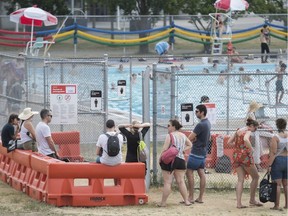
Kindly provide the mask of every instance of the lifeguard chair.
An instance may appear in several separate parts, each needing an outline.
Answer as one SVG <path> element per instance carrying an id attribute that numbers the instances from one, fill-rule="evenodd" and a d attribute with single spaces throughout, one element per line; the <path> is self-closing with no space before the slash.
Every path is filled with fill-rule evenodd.
<path id="1" fill-rule="evenodd" d="M 223 43 L 232 40 L 232 24 L 233 20 L 228 14 L 222 13 L 210 13 L 209 16 L 211 17 L 212 21 L 212 25 L 210 34 L 212 43 L 211 54 L 214 55 L 221 55 L 223 51 Z M 224 33 L 224 29 L 225 27 L 226 31 Z"/>
<path id="2" fill-rule="evenodd" d="M 223 50 L 223 42 L 230 41 L 232 40 L 232 25 L 233 19 L 231 18 L 232 16 L 232 11 L 242 11 L 246 10 L 249 6 L 249 4 L 244 0 L 231 0 L 228 4 L 226 0 L 216 0 L 215 4 L 214 2 L 214 6 L 216 9 L 216 13 L 211 13 L 208 15 L 212 18 L 211 37 L 212 45 L 211 54 L 214 55 L 221 55 Z M 221 10 L 229 13 L 217 13 L 217 10 Z M 224 29 L 224 22 L 226 25 L 226 31 L 223 35 Z"/>

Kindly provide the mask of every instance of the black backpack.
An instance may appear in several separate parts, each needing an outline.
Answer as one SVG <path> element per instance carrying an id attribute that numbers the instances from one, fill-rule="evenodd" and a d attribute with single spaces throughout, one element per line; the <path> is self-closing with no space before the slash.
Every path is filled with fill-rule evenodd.
<path id="1" fill-rule="evenodd" d="M 116 134 L 112 136 L 106 133 L 107 138 L 108 136 L 107 145 L 107 152 L 105 152 L 109 155 L 107 156 L 113 157 L 119 154 L 120 150 L 120 146 L 119 142 L 118 133 L 116 133 Z"/>
<path id="2" fill-rule="evenodd" d="M 232 167 L 230 158 L 226 155 L 224 155 L 218 158 L 216 163 L 215 170 L 218 173 L 231 173 Z"/>

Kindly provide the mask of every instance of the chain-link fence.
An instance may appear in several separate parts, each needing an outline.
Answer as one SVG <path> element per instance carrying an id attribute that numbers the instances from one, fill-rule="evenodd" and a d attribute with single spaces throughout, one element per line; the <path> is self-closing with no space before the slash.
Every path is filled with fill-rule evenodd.
<path id="1" fill-rule="evenodd" d="M 208 187 L 231 187 L 236 180 L 236 176 L 230 174 L 233 151 L 233 147 L 227 145 L 229 135 L 238 128 L 245 126 L 245 119 L 247 115 L 249 104 L 253 101 L 263 105 L 256 113 L 257 120 L 267 129 L 260 129 L 261 160 L 259 167 L 266 168 L 271 137 L 273 136 L 272 131 L 276 129 L 274 123 L 276 119 L 282 117 L 287 119 L 288 104 L 283 104 L 288 101 L 288 91 L 287 87 L 288 79 L 286 68 L 281 67 L 283 56 L 279 56 L 274 59 L 275 64 L 259 64 L 261 56 L 253 55 L 253 57 L 249 56 L 243 57 L 245 63 L 241 64 L 231 64 L 231 56 L 217 58 L 211 57 L 211 64 L 201 64 L 207 58 L 195 56 L 184 63 L 167 67 L 164 71 L 158 65 L 154 65 L 153 76 L 153 139 L 154 149 L 159 153 L 163 144 L 167 131 L 167 124 L 170 119 L 176 118 L 184 125 L 183 130 L 188 136 L 198 122 L 194 112 L 196 106 L 201 103 L 201 97 L 206 96 L 210 99 L 209 103 L 205 103 L 208 110 L 208 118 L 212 124 L 211 133 L 211 141 L 208 146 L 208 152 L 206 162 L 207 172 L 212 175 L 207 175 Z M 285 88 L 277 94 L 276 89 L 276 82 L 281 81 Z M 157 163 L 159 155 L 153 152 L 154 159 L 153 162 Z M 160 177 L 155 172 L 153 178 L 155 182 Z M 194 109 L 183 110 L 183 105 Z M 155 163 L 152 170 L 158 170 Z M 193 61 L 194 65 L 190 65 L 188 61 Z M 278 102 L 282 96 L 281 104 Z"/>
<path id="2" fill-rule="evenodd" d="M 75 130 L 80 132 L 80 142 L 81 154 L 85 160 L 95 161 L 95 146 L 98 136 L 103 133 L 106 119 L 111 118 L 115 120 L 116 124 L 130 122 L 134 119 L 153 122 L 151 129 L 153 147 L 151 149 L 151 164 L 154 182 L 159 180 L 158 159 L 167 129 L 167 122 L 172 118 L 178 118 L 184 126 L 183 130 L 189 133 L 198 122 L 192 111 L 189 121 L 183 117 L 182 104 L 193 104 L 193 108 L 200 103 L 201 96 L 206 95 L 210 98 L 210 103 L 214 104 L 209 111 L 213 112 L 212 139 L 207 158 L 207 169 L 211 174 L 207 176 L 208 187 L 229 187 L 234 184 L 236 176 L 223 173 L 216 173 L 215 169 L 218 157 L 226 153 L 230 158 L 233 150 L 226 145 L 228 135 L 239 127 L 243 126 L 249 103 L 254 100 L 264 105 L 256 114 L 259 121 L 264 121 L 274 129 L 274 119 L 281 117 L 287 118 L 287 105 L 275 104 L 276 90 L 275 81 L 279 79 L 279 62 L 283 61 L 286 65 L 287 54 L 269 55 L 269 63 L 262 64 L 260 55 L 252 53 L 247 55 L 238 55 L 243 59 L 243 63 L 230 63 L 231 56 L 221 55 L 217 56 L 205 55 L 165 56 L 161 59 L 153 57 L 106 58 L 92 59 L 46 59 L 1 55 L 1 99 L 1 125 L 4 125 L 10 112 L 20 113 L 26 106 L 38 111 L 45 107 L 50 108 L 51 103 L 50 84 L 78 84 L 77 115 L 78 124 L 68 124 L 50 125 L 52 132 L 59 131 L 71 131 Z M 97 90 L 102 91 L 102 111 L 91 111 L 91 90 Z M 269 131 L 263 131 L 263 167 L 265 167 L 269 142 Z M 286 70 L 282 77 L 284 92 L 282 102 L 287 102 L 288 92 L 287 87 L 288 79 Z M 11 95 L 10 90 L 16 86 L 20 87 L 18 89 L 21 94 Z M 34 118 L 35 125 L 41 120 L 37 114 Z M 141 100 L 148 95 L 151 103 Z M 63 112 L 67 112 L 66 108 L 58 107 Z M 147 74 L 151 79 L 144 79 Z M 127 85 L 117 85 L 120 83 Z M 276 75 L 275 79 L 271 80 Z"/>

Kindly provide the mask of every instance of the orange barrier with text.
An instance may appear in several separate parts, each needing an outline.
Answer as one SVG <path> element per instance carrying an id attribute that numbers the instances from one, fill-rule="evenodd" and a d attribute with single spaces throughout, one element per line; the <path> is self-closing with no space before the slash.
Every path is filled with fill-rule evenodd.
<path id="1" fill-rule="evenodd" d="M 117 166 L 107 166 L 102 164 L 90 163 L 83 163 L 71 162 L 67 163 L 35 152 L 17 149 L 9 154 L 0 141 L 0 174 L 1 180 L 7 183 L 14 188 L 25 193 L 34 199 L 54 205 L 59 206 L 112 206 L 131 205 L 144 204 L 149 201 L 146 194 L 145 179 L 145 163 L 123 163 Z"/>
<path id="2" fill-rule="evenodd" d="M 145 163 L 123 163 L 117 166 L 107 166 L 102 164 L 88 163 L 72 163 L 56 163 L 50 164 L 48 169 L 49 177 L 47 184 L 48 192 L 47 203 L 58 206 L 105 206 L 109 205 L 112 206 L 133 205 L 148 203 L 148 196 L 146 195 L 145 180 Z M 114 179 L 118 179 L 115 183 Z"/>

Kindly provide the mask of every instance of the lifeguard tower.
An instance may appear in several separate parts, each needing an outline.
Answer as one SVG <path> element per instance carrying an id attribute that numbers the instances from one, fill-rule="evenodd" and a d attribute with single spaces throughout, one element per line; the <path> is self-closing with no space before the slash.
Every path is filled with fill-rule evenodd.
<path id="1" fill-rule="evenodd" d="M 233 25 L 232 12 L 235 11 L 241 11 L 246 10 L 249 6 L 249 4 L 244 0 L 217 0 L 214 4 L 215 9 L 216 7 L 216 13 L 210 13 L 209 16 L 211 17 L 212 21 L 211 29 L 211 33 L 210 33 L 212 45 L 211 52 L 212 55 L 221 55 L 223 51 L 223 43 L 226 42 L 232 41 L 232 23 Z M 218 10 L 225 11 L 228 13 L 218 13 Z"/>
<path id="2" fill-rule="evenodd" d="M 229 14 L 221 13 L 210 13 L 209 16 L 211 17 L 212 21 L 211 33 L 210 34 L 212 43 L 211 54 L 214 55 L 221 55 L 223 51 L 223 42 L 227 42 L 232 40 L 232 24 L 233 20 L 230 16 Z M 225 28 L 227 30 L 224 32 Z"/>

